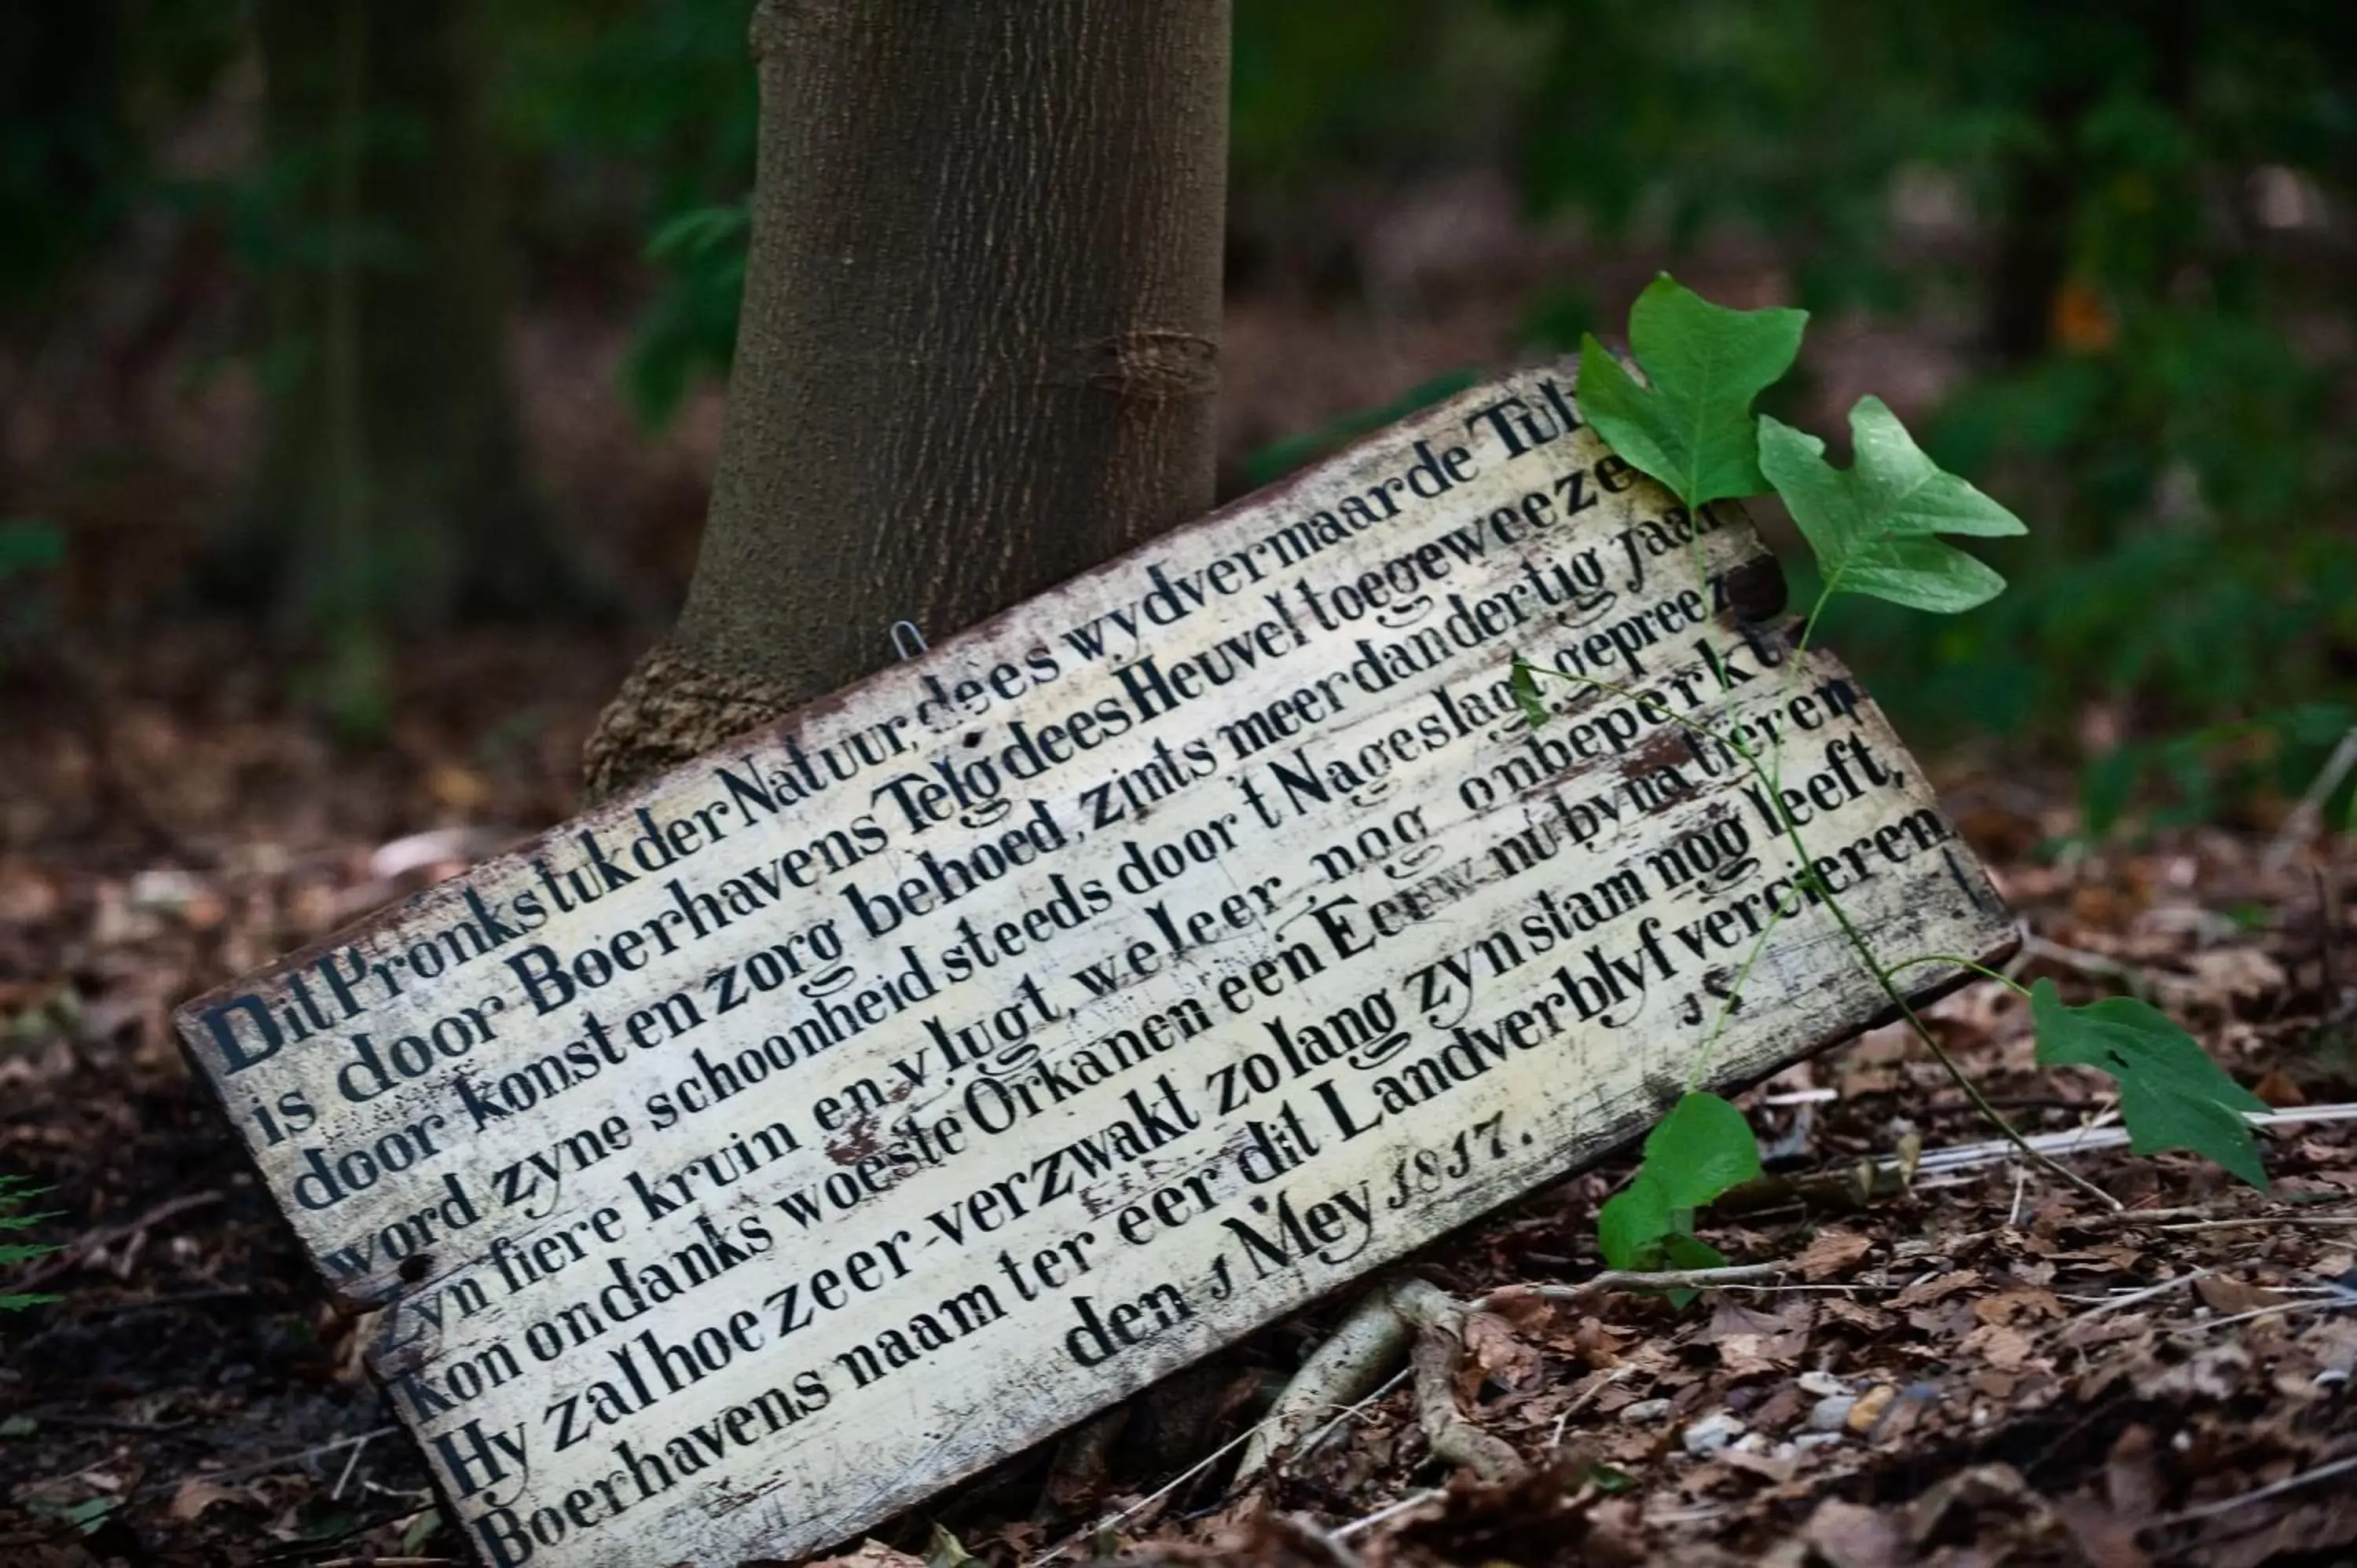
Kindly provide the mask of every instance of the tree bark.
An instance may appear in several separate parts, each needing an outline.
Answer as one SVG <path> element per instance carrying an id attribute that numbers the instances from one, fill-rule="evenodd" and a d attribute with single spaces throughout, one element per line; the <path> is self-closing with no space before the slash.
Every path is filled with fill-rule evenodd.
<path id="1" fill-rule="evenodd" d="M 716 486 L 695 574 L 677 628 L 637 668 L 602 718 L 585 758 L 588 792 L 597 799 L 875 670 L 891 659 L 890 625 L 903 618 L 939 639 L 1200 512 L 1211 499 L 1224 194 L 1230 5 L 1215 0 L 762 0 L 750 29 L 761 91 L 761 128 L 748 277 Z"/>

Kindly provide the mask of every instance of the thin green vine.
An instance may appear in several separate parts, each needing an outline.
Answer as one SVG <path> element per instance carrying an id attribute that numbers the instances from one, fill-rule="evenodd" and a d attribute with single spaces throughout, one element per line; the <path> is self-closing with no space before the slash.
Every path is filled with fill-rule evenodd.
<path id="1" fill-rule="evenodd" d="M 1752 401 L 1795 361 L 1806 314 L 1791 310 L 1737 311 L 1709 304 L 1664 275 L 1646 289 L 1631 314 L 1631 348 L 1641 381 L 1591 338 L 1584 340 L 1577 391 L 1582 415 L 1615 453 L 1672 490 L 1691 521 L 1709 501 L 1777 491 L 1819 564 L 1820 590 L 1784 655 L 1776 702 L 1787 700 L 1826 607 L 1839 594 L 1867 595 L 1937 614 L 1970 610 L 2004 591 L 2004 578 L 1942 536 L 2000 537 L 2027 532 L 2018 518 L 1963 479 L 1938 468 L 1878 399 L 1862 398 L 1850 413 L 1856 466 L 1833 468 L 1820 438 L 1751 411 Z M 1919 954 L 1886 965 L 1814 866 L 1781 789 L 1782 737 L 1764 759 L 1746 742 L 1674 714 L 1672 721 L 1729 749 L 1767 789 L 1776 827 L 1798 861 L 1792 910 L 1773 904 L 1692 1063 L 1683 1097 L 1650 1135 L 1636 1179 L 1606 1204 L 1598 1223 L 1608 1263 L 1623 1270 L 1710 1267 L 1725 1260 L 1693 1236 L 1694 1211 L 1759 1170 L 1756 1142 L 1735 1108 L 1704 1090 L 1720 1041 L 1775 930 L 1809 898 L 1825 907 L 1898 1015 L 1977 1112 L 2030 1163 L 2115 1210 L 2119 1200 L 2039 1149 L 2001 1113 L 1941 1044 L 1896 979 L 1908 969 L 1935 962 L 2003 983 L 2029 1002 L 2040 1064 L 2094 1066 L 2118 1081 L 2122 1116 L 2137 1153 L 2190 1149 L 2262 1188 L 2266 1180 L 2245 1115 L 2263 1107 L 2214 1064 L 2179 1026 L 2140 999 L 2120 997 L 2070 1007 L 2048 980 L 2029 988 L 1972 958 Z M 1553 717 L 1535 686 L 1540 676 L 1634 698 L 1629 688 L 1587 675 L 1540 669 L 1517 657 L 1511 686 L 1534 730 Z M 1725 693 L 1733 684 L 1707 642 L 1702 657 Z M 1699 532 L 1688 555 L 1698 586 L 1707 588 Z"/>

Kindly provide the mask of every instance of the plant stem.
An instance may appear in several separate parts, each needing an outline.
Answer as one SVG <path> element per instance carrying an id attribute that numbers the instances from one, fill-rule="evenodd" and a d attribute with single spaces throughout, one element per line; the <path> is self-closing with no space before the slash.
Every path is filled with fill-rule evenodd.
<path id="1" fill-rule="evenodd" d="M 1885 968 L 1828 886 L 1816 886 L 1818 896 L 1910 1028 L 1981 1115 L 2031 1163 L 2115 1211 L 2123 1207 L 2118 1199 L 2036 1148 L 1987 1099 L 1940 1044 L 1895 983 L 1896 969 Z M 1673 714 L 1670 721 L 1723 744 L 1740 757 L 1758 779 L 1769 788 L 1781 830 L 1803 868 L 1813 865 L 1795 822 L 1781 802 L 1775 777 L 1749 746 L 1690 719 Z M 1595 686 L 1625 696 L 1635 695 L 1627 687 L 1591 677 L 1527 666 L 1534 671 Z M 2006 978 L 1970 961 L 1938 955 L 1904 961 L 1897 969 L 1943 959 L 2002 980 Z M 1792 658 L 1801 657 L 1797 646 Z"/>
<path id="2" fill-rule="evenodd" d="M 1881 964 L 1829 887 L 1822 887 L 1823 901 L 1912 1031 L 1980 1113 L 2029 1161 L 2115 1211 L 2125 1207 L 2117 1198 L 2035 1147 L 1989 1101 L 1939 1043 L 1895 983 L 1894 972 Z M 1803 865 L 1811 864 L 1790 813 L 1781 809 L 1781 798 L 1777 802 L 1786 836 Z M 1747 748 L 1736 747 L 1763 779 L 1767 776 Z"/>
<path id="3" fill-rule="evenodd" d="M 1770 918 L 1751 947 L 1697 1056 L 1685 1085 L 1687 1093 L 1695 1091 L 1706 1071 L 1717 1044 L 1733 1013 L 1740 1004 L 1741 995 L 1755 965 L 1777 925 L 1784 918 L 1785 910 L 1771 905 Z"/>
<path id="4" fill-rule="evenodd" d="M 1958 955 L 1937 953 L 1910 958 L 1889 966 L 1893 975 L 1906 969 L 1924 964 L 1943 962 L 1975 972 L 1983 978 L 1997 982 L 2026 999 L 2030 995 L 2029 990 L 2010 976 L 1982 963 Z"/>

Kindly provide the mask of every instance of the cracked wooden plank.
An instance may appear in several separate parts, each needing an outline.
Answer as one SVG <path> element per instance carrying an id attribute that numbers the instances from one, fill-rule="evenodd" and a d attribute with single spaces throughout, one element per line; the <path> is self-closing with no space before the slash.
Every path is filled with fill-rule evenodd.
<path id="1" fill-rule="evenodd" d="M 1751 1081 L 1885 1014 L 1889 1000 L 1820 902 L 1827 886 L 1886 961 L 1933 951 L 1994 957 L 2013 940 L 2007 913 L 1876 708 L 1830 656 L 1791 657 L 1776 565 L 1737 506 L 1692 519 L 1577 424 L 1566 369 L 1534 369 L 1463 394 L 1261 492 L 181 1010 L 179 1029 L 317 1267 L 345 1299 L 380 1309 L 371 1361 L 485 1561 L 571 1567 L 794 1555 L 837 1541 L 1643 1132 L 1683 1087 L 1707 1036 L 1712 1085 Z M 1554 721 L 1530 731 L 1509 690 L 1513 655 L 1579 678 L 1546 683 Z M 1800 824 L 1808 866 L 1778 832 L 1778 796 Z M 1773 793 L 1738 749 L 1775 759 Z M 1919 995 L 1958 978 L 1921 969 Z"/>

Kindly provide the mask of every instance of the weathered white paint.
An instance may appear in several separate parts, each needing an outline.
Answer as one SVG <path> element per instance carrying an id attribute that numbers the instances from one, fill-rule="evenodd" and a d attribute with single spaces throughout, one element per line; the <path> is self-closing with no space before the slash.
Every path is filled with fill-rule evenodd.
<path id="1" fill-rule="evenodd" d="M 1792 888 L 1796 861 L 1739 760 L 1690 725 L 1774 756 L 1812 856 L 1880 953 L 1990 953 L 2009 940 L 2005 911 L 1879 716 L 1822 654 L 1791 670 L 1713 594 L 1773 574 L 1748 521 L 1730 505 L 1689 545 L 1672 501 L 1568 423 L 1567 374 L 1531 371 L 1423 413 L 1286 483 L 1123 559 L 181 1012 L 180 1027 L 306 1244 L 341 1294 L 383 1306 L 376 1361 L 475 1544 L 492 1562 L 567 1567 L 793 1555 L 840 1539 L 1642 1131 L 1680 1089 L 1755 938 L 1767 942 L 1712 1054 L 1711 1082 L 1749 1080 L 1884 1012 L 1886 999 L 1827 914 Z M 1528 733 L 1507 692 L 1514 651 L 1611 682 L 1547 686 L 1561 720 Z"/>

